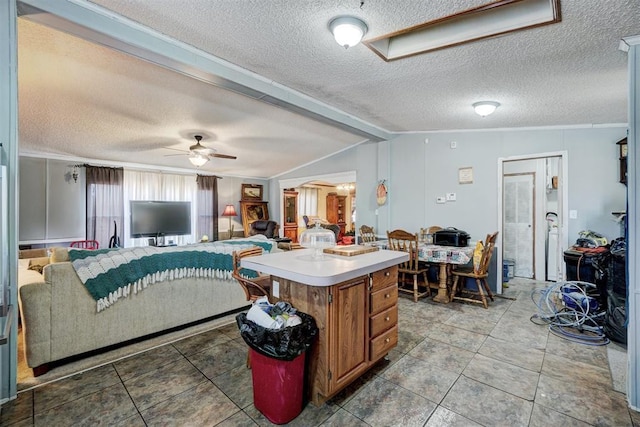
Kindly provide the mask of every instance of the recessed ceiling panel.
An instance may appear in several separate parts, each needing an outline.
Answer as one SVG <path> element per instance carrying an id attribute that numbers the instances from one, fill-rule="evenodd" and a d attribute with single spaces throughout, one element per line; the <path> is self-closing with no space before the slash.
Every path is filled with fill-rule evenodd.
<path id="1" fill-rule="evenodd" d="M 486 38 L 528 28 L 560 21 L 559 0 L 502 0 L 429 22 L 364 42 L 368 47 L 385 60 L 389 61 Z"/>

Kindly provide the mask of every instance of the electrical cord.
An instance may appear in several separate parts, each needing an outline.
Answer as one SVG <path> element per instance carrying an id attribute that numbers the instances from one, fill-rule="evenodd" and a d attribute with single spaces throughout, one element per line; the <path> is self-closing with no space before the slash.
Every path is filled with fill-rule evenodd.
<path id="1" fill-rule="evenodd" d="M 549 331 L 555 335 L 568 340 L 582 344 L 596 346 L 605 345 L 610 342 L 604 333 L 601 324 L 604 319 L 605 311 L 599 310 L 597 301 L 588 295 L 587 288 L 596 288 L 595 284 L 579 281 L 569 281 L 567 282 L 559 282 L 545 289 L 532 291 L 531 297 L 538 309 L 538 313 L 531 316 L 530 320 L 534 323 L 540 325 L 549 324 Z"/>

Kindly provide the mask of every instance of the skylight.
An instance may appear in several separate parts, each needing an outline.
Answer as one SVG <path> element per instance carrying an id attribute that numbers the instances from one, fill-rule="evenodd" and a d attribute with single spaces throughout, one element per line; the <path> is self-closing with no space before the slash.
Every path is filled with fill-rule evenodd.
<path id="1" fill-rule="evenodd" d="M 387 62 L 422 53 L 454 46 L 473 41 L 505 34 L 511 32 L 561 21 L 560 15 L 559 0 L 501 0 L 445 17 L 441 18 L 383 36 L 362 42 Z"/>

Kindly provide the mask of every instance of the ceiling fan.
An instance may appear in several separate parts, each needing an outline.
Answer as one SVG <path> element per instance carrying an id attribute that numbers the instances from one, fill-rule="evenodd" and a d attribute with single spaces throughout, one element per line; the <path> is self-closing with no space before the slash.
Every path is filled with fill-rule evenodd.
<path id="1" fill-rule="evenodd" d="M 236 159 L 238 157 L 229 155 L 217 153 L 215 149 L 204 146 L 199 142 L 204 138 L 200 135 L 194 135 L 196 142 L 196 144 L 190 146 L 188 152 L 183 150 L 177 150 L 183 152 L 180 154 L 171 154 L 166 156 L 188 155 L 191 162 L 194 166 L 198 167 L 202 166 L 212 158 Z M 165 147 L 174 150 L 173 148 Z"/>

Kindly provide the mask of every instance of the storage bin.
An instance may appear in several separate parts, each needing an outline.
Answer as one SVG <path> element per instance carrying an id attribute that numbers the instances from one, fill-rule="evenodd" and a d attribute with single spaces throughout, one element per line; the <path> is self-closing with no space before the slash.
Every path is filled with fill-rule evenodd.
<path id="1" fill-rule="evenodd" d="M 514 278 L 515 264 L 515 260 L 511 259 L 503 259 L 503 282 L 509 282 L 509 280 Z"/>

